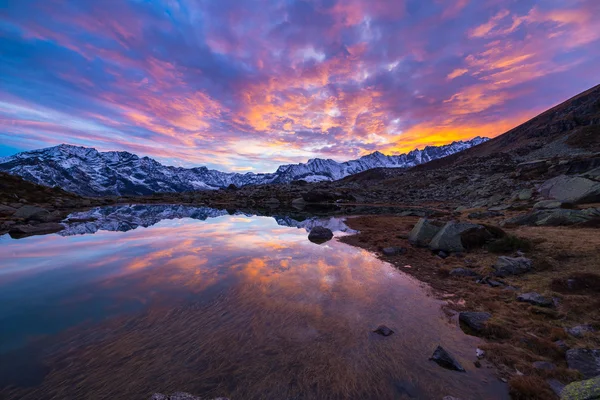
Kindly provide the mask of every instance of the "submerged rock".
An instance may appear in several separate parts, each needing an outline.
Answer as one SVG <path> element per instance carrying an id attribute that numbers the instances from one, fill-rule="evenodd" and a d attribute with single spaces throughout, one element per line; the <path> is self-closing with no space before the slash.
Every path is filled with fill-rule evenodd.
<path id="1" fill-rule="evenodd" d="M 552 299 L 547 298 L 538 293 L 534 292 L 530 292 L 528 293 L 524 293 L 517 296 L 517 301 L 521 302 L 525 302 L 534 305 L 542 307 L 552 307 L 553 303 Z"/>
<path id="2" fill-rule="evenodd" d="M 566 351 L 566 358 L 569 368 L 579 371 L 585 378 L 589 379 L 600 375 L 600 349 L 591 349 L 576 348 Z"/>
<path id="3" fill-rule="evenodd" d="M 600 376 L 590 379 L 572 383 L 564 387 L 561 392 L 560 397 L 561 400 L 596 400 L 600 399 Z"/>
<path id="4" fill-rule="evenodd" d="M 395 332 L 392 330 L 384 325 L 380 325 L 378 328 L 373 331 L 373 332 L 386 337 L 391 335 Z"/>
<path id="5" fill-rule="evenodd" d="M 580 176 L 571 176 L 561 175 L 546 181 L 540 186 L 539 191 L 542 196 L 548 199 L 552 199 L 564 202 L 576 204 L 600 202 L 600 182 Z"/>
<path id="6" fill-rule="evenodd" d="M 494 275 L 500 277 L 504 277 L 512 275 L 518 275 L 526 273 L 532 270 L 532 260 L 524 257 L 516 257 L 500 256 L 494 265 L 492 266 L 495 270 Z"/>
<path id="7" fill-rule="evenodd" d="M 309 233 L 308 238 L 311 242 L 318 243 L 323 243 L 328 241 L 333 238 L 333 234 L 331 230 L 322 226 L 314 226 Z"/>
<path id="8" fill-rule="evenodd" d="M 408 237 L 409 241 L 419 246 L 426 246 L 430 243 L 433 238 L 442 228 L 442 223 L 438 221 L 430 220 L 421 217 L 417 223 L 411 231 Z"/>
<path id="9" fill-rule="evenodd" d="M 430 359 L 430 360 L 435 362 L 442 367 L 447 369 L 454 370 L 461 372 L 466 372 L 464 368 L 460 364 L 457 360 L 455 360 L 442 346 L 437 346 L 433 354 Z"/>
<path id="10" fill-rule="evenodd" d="M 479 333 L 485 328 L 485 323 L 493 316 L 489 313 L 485 312 L 478 312 L 469 311 L 465 312 L 459 312 L 459 322 L 462 323 L 472 330 Z"/>

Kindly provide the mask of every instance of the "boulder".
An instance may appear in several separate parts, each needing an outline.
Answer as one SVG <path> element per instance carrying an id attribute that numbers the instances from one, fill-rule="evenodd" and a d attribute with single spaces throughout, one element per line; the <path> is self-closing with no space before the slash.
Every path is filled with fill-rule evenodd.
<path id="1" fill-rule="evenodd" d="M 596 332 L 595 331 L 595 329 L 590 325 L 579 325 L 571 328 L 567 328 L 566 331 L 569 334 L 575 337 L 581 338 L 582 337 L 586 335 L 584 334 Z"/>
<path id="2" fill-rule="evenodd" d="M 569 368 L 579 371 L 586 379 L 589 379 L 600 375 L 600 349 L 594 349 L 574 348 L 566 351 L 566 358 Z"/>
<path id="3" fill-rule="evenodd" d="M 48 210 L 37 206 L 25 205 L 20 208 L 15 212 L 13 216 L 17 218 L 21 218 L 27 220 L 34 220 L 41 221 L 50 214 Z"/>
<path id="4" fill-rule="evenodd" d="M 426 246 L 430 243 L 433 238 L 442 228 L 442 223 L 438 221 L 433 220 L 429 220 L 425 218 L 420 218 L 416 225 L 412 229 L 408 237 L 409 241 L 419 246 Z"/>
<path id="5" fill-rule="evenodd" d="M 554 370 L 556 369 L 556 365 L 550 362 L 544 361 L 535 361 L 537 362 L 533 362 L 532 366 L 536 369 L 541 370 Z"/>
<path id="6" fill-rule="evenodd" d="M 447 252 L 461 252 L 465 250 L 465 246 L 463 246 L 462 234 L 477 234 L 477 232 L 484 233 L 485 229 L 483 226 L 475 224 L 462 222 L 447 222 L 444 226 L 433 238 L 428 246 L 434 251 L 438 251 L 441 250 Z M 490 235 L 488 231 L 486 235 Z"/>
<path id="7" fill-rule="evenodd" d="M 382 249 L 382 253 L 387 256 L 392 256 L 404 254 L 406 253 L 407 249 L 402 247 L 387 247 Z"/>
<path id="8" fill-rule="evenodd" d="M 600 202 L 600 182 L 580 176 L 573 176 L 561 175 L 544 182 L 539 188 L 540 193 L 544 198 L 557 200 L 563 202 L 576 204 Z"/>
<path id="9" fill-rule="evenodd" d="M 485 312 L 478 312 L 469 311 L 465 312 L 459 312 L 459 322 L 465 325 L 473 331 L 478 332 L 482 332 L 485 327 L 485 323 L 493 316 L 489 313 Z"/>
<path id="10" fill-rule="evenodd" d="M 561 393 L 560 398 L 562 400 L 600 400 L 600 376 L 583 381 L 574 382 L 564 387 Z"/>
<path id="11" fill-rule="evenodd" d="M 521 302 L 525 302 L 534 305 L 542 307 L 552 307 L 553 303 L 552 299 L 547 298 L 535 292 L 530 292 L 528 293 L 524 293 L 517 296 L 517 301 Z"/>
<path id="12" fill-rule="evenodd" d="M 430 359 L 430 360 L 435 362 L 442 367 L 447 369 L 454 370 L 461 372 L 466 372 L 464 368 L 460 364 L 456 359 L 452 356 L 441 346 L 437 346 L 433 354 Z"/>
<path id="13" fill-rule="evenodd" d="M 552 209 L 561 208 L 562 204 L 560 201 L 552 200 L 543 200 L 534 204 L 533 208 L 536 209 Z"/>
<path id="14" fill-rule="evenodd" d="M 54 233 L 61 231 L 65 229 L 64 225 L 57 223 L 43 223 L 35 225 L 15 225 L 10 228 L 9 233 L 12 237 L 16 238 L 20 238 L 28 236 L 49 234 Z"/>
<path id="15" fill-rule="evenodd" d="M 392 330 L 384 325 L 379 325 L 373 332 L 386 337 L 391 335 L 395 332 Z"/>
<path id="16" fill-rule="evenodd" d="M 449 275 L 455 277 L 479 277 L 481 276 L 474 271 L 466 268 L 455 268 L 449 272 Z"/>
<path id="17" fill-rule="evenodd" d="M 504 277 L 514 275 L 520 275 L 531 271 L 532 267 L 532 260 L 524 257 L 516 257 L 500 256 L 494 265 L 492 266 L 494 270 L 494 275 L 500 277 Z"/>
<path id="18" fill-rule="evenodd" d="M 562 209 L 538 210 L 531 213 L 522 215 L 505 220 L 502 224 L 504 226 L 519 226 L 523 225 L 530 226 L 565 226 L 588 222 L 594 219 L 600 218 L 600 209 L 596 208 L 590 208 L 582 210 L 572 209 Z"/>
<path id="19" fill-rule="evenodd" d="M 331 230 L 322 226 L 313 227 L 309 233 L 308 238 L 311 242 L 318 243 L 323 243 L 332 239 L 333 238 L 333 234 Z"/>
<path id="20" fill-rule="evenodd" d="M 0 215 L 6 216 L 13 215 L 17 210 L 16 208 L 9 206 L 0 204 Z"/>
<path id="21" fill-rule="evenodd" d="M 519 192 L 518 192 L 516 198 L 517 196 L 518 200 L 530 200 L 533 195 L 533 190 L 531 189 L 524 189 Z"/>

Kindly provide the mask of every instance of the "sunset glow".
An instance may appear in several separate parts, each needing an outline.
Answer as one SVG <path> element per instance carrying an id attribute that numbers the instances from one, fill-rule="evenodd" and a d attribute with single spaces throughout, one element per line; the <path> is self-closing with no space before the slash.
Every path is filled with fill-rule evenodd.
<path id="1" fill-rule="evenodd" d="M 99 150 L 123 150 L 155 158 L 169 165 L 195 166 L 204 165 L 226 171 L 272 172 L 279 164 L 304 162 L 315 157 L 348 160 L 378 150 L 389 155 L 478 136 L 496 136 L 573 95 L 599 83 L 600 33 L 596 16 L 600 15 L 600 3 L 596 0 L 543 1 L 405 0 L 220 0 L 25 0 L 0 2 L 0 156 L 63 143 L 95 147 Z"/>

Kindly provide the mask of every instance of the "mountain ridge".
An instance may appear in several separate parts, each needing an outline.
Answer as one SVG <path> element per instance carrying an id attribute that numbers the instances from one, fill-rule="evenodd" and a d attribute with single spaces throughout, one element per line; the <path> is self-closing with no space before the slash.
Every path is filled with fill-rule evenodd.
<path id="1" fill-rule="evenodd" d="M 261 184 L 287 183 L 301 179 L 309 182 L 332 181 L 367 170 L 380 167 L 405 169 L 454 154 L 485 142 L 489 139 L 479 136 L 467 141 L 457 141 L 441 146 L 427 146 L 404 154 L 387 156 L 377 151 L 354 160 L 339 162 L 329 159 L 314 158 L 305 163 L 280 165 L 274 173 L 245 173 L 225 172 L 209 169 L 205 166 L 190 168 L 167 166 L 149 157 L 140 157 L 135 154 L 123 151 L 100 152 L 93 148 L 63 144 L 47 148 L 23 152 L 12 156 L 0 158 L 0 170 L 23 178 L 29 181 L 47 186 L 57 186 L 67 191 L 86 196 L 127 195 L 145 195 L 157 193 L 182 192 L 200 190 L 213 190 L 234 185 L 238 187 Z"/>

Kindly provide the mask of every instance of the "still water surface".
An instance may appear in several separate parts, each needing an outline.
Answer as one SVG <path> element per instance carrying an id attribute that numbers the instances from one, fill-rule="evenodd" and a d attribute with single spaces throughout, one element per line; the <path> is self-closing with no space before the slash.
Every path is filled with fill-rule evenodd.
<path id="1" fill-rule="evenodd" d="M 178 206 L 107 207 L 72 217 L 76 222 L 60 234 L 13 240 L 6 236 L 0 238 L 0 397 L 20 399 L 96 399 L 115 398 L 146 399 L 154 392 L 184 391 L 205 396 L 228 396 L 234 399 L 325 399 L 329 398 L 440 399 L 448 394 L 463 399 L 506 399 L 506 389 L 487 368 L 477 369 L 473 364 L 479 339 L 466 335 L 440 311 L 441 302 L 432 297 L 428 288 L 365 251 L 333 240 L 319 246 L 307 241 L 307 230 L 316 225 L 331 226 L 338 236 L 352 233 L 338 218 L 297 220 L 287 217 L 257 217 L 209 209 Z M 467 368 L 467 374 L 445 370 L 427 359 L 439 343 L 449 351 Z M 381 337 L 371 332 L 382 323 L 396 331 L 391 337 Z"/>

